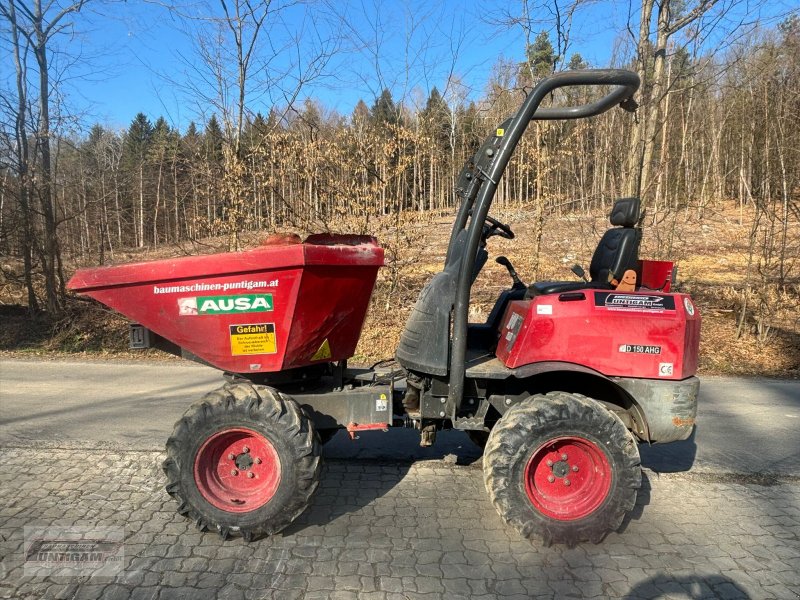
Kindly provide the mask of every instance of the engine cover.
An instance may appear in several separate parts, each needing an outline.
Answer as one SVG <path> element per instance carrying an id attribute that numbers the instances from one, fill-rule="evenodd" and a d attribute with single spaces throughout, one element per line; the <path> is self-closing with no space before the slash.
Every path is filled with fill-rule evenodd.
<path id="1" fill-rule="evenodd" d="M 663 293 L 649 291 L 625 292 L 587 289 L 534 297 L 530 300 L 514 301 L 509 304 L 500 327 L 496 355 L 508 368 L 515 368 L 540 361 L 564 361 L 582 365 L 609 376 L 680 380 L 694 375 L 697 369 L 701 319 L 699 311 L 688 295 Z"/>

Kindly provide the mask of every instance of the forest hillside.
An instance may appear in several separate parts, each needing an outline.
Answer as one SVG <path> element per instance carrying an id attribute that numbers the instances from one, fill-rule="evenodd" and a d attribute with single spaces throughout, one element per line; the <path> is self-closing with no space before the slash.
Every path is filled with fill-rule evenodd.
<path id="1" fill-rule="evenodd" d="M 135 114 L 126 128 L 61 126 L 57 86 L 47 79 L 52 43 L 62 16 L 79 17 L 84 2 L 66 6 L 62 15 L 23 10 L 24 3 L 12 0 L 0 7 L 0 18 L 16 75 L 4 90 L 0 147 L 0 351 L 125 353 L 125 321 L 97 305 L 67 293 L 65 283 L 77 267 L 253 247 L 271 232 L 351 232 L 375 234 L 387 249 L 387 266 L 381 273 L 357 357 L 365 362 L 389 358 L 410 307 L 427 278 L 441 265 L 457 200 L 454 185 L 462 164 L 517 107 L 535 84 L 551 72 L 591 67 L 579 54 L 564 52 L 564 29 L 532 31 L 520 60 L 499 60 L 481 94 L 472 94 L 455 75 L 416 99 L 394 97 L 389 87 L 357 104 L 351 114 L 339 114 L 310 96 L 257 110 L 247 105 L 247 71 L 224 91 L 225 102 L 209 103 L 209 117 L 179 128 L 160 115 Z M 642 79 L 636 114 L 616 109 L 591 119 L 531 123 L 499 186 L 491 214 L 514 225 L 518 241 L 492 239 L 489 252 L 509 256 L 526 281 L 573 278 L 567 268 L 575 261 L 587 266 L 615 197 L 640 196 L 646 208 L 642 256 L 677 261 L 679 289 L 693 294 L 703 313 L 702 372 L 800 376 L 800 20 L 793 14 L 776 24 L 737 32 L 726 46 L 709 51 L 701 42 L 701 18 L 714 9 L 715 2 L 684 3 L 670 13 L 670 2 L 642 1 L 640 35 L 614 58 L 612 66 L 636 71 Z M 490 261 L 473 295 L 473 319 L 485 317 L 492 296 L 509 283 L 504 270 Z M 256 47 L 261 26 L 253 12 L 228 23 L 238 44 L 248 40 Z M 584 104 L 597 96 L 598 90 L 568 87 L 549 98 L 552 104 Z"/>

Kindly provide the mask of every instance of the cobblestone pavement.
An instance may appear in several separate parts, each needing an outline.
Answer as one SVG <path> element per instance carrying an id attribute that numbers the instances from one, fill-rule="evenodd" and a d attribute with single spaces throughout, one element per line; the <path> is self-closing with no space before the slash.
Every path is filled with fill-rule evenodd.
<path id="1" fill-rule="evenodd" d="M 524 540 L 502 522 L 485 495 L 479 460 L 466 467 L 442 460 L 400 463 L 328 460 L 311 508 L 282 534 L 247 544 L 238 539 L 223 542 L 216 534 L 202 533 L 175 512 L 174 502 L 163 492 L 160 452 L 0 447 L 0 598 L 219 598 L 340 599 L 641 598 L 800 598 L 800 478 L 793 476 L 721 475 L 710 473 L 658 474 L 647 470 L 636 509 L 624 532 L 610 535 L 601 545 L 544 548 Z M 52 524 L 124 527 L 124 571 L 113 579 L 33 577 L 23 575 L 23 526 Z"/>

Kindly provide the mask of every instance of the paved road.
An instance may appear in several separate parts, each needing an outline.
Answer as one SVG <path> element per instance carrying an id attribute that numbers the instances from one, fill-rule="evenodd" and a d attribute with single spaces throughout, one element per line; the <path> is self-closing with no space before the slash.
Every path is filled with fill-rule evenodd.
<path id="1" fill-rule="evenodd" d="M 192 402 L 224 383 L 217 370 L 186 362 L 54 361 L 1 360 L 0 365 L 0 445 L 94 446 L 118 449 L 161 450 L 175 422 Z M 706 378 L 702 381 L 696 434 L 693 439 L 669 445 L 640 448 L 647 466 L 658 471 L 704 471 L 800 475 L 800 381 Z M 462 461 L 480 458 L 480 454 L 460 432 L 442 433 L 436 447 L 420 450 L 416 431 L 392 430 L 388 433 L 364 433 L 356 444 L 341 433 L 325 450 L 329 458 L 407 459 L 439 458 L 456 454 Z"/>
<path id="2" fill-rule="evenodd" d="M 189 403 L 221 382 L 215 370 L 175 363 L 0 361 L 0 598 L 327 598 L 407 600 L 429 598 L 800 598 L 800 399 L 800 383 L 710 378 L 703 381 L 698 431 L 693 441 L 642 449 L 646 469 L 637 507 L 621 533 L 612 534 L 600 545 L 546 548 L 524 541 L 500 520 L 484 493 L 478 451 L 457 431 L 443 436 L 436 448 L 422 450 L 411 431 L 366 434 L 355 444 L 341 436 L 325 448 L 327 463 L 311 508 L 284 533 L 249 545 L 198 531 L 174 512 L 174 503 L 165 495 L 159 466 L 164 438 Z M 124 527 L 124 571 L 114 578 L 25 577 L 22 560 L 24 526 L 49 524 Z"/>

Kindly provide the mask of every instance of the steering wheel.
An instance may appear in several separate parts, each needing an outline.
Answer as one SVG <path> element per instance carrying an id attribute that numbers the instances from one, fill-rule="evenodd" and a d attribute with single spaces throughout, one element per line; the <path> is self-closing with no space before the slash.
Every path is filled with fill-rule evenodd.
<path id="1" fill-rule="evenodd" d="M 487 214 L 485 220 L 489 225 L 485 238 L 488 238 L 494 235 L 497 235 L 510 240 L 516 238 L 510 226 L 499 221 L 488 215 Z"/>

